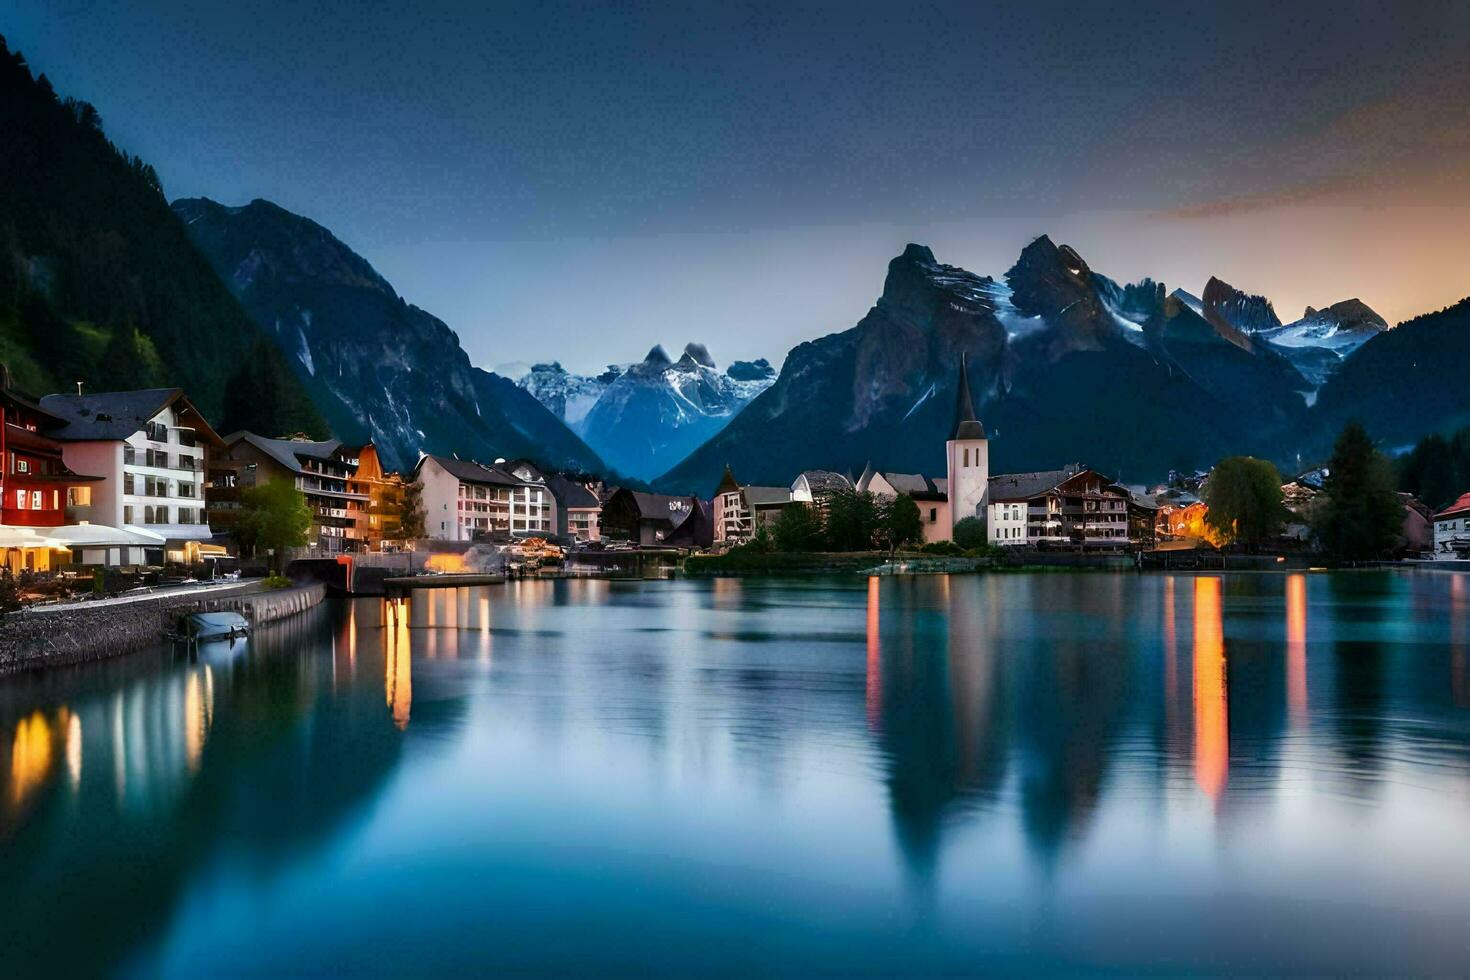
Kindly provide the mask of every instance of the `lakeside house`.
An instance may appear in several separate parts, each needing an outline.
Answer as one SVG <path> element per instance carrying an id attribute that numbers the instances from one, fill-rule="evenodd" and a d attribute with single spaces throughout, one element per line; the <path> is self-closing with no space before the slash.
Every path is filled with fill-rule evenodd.
<path id="1" fill-rule="evenodd" d="M 708 548 L 713 545 L 715 523 L 712 503 L 693 496 L 673 496 L 648 493 L 621 487 L 609 497 L 602 511 L 602 534 L 604 540 L 625 542 L 643 547 Z"/>
<path id="2" fill-rule="evenodd" d="M 522 478 L 499 464 L 491 465 L 439 455 L 425 455 L 419 459 L 413 478 L 421 484 L 427 536 L 434 540 L 467 542 L 495 532 L 521 537 L 550 534 L 555 522 L 551 494 L 544 482 Z M 529 476 L 535 467 L 521 460 L 517 467 Z"/>
<path id="3" fill-rule="evenodd" d="M 1447 507 L 1434 514 L 1433 552 L 1435 559 L 1470 560 L 1470 492 L 1466 492 Z"/>
<path id="4" fill-rule="evenodd" d="M 52 434 L 67 424 L 65 420 L 41 408 L 39 403 L 14 388 L 7 368 L 0 364 L 0 567 L 13 572 L 51 570 L 61 549 L 44 533 L 67 524 L 67 508 L 90 504 L 92 491 L 104 478 L 75 472 L 65 464 L 63 443 Z"/>
<path id="5" fill-rule="evenodd" d="M 398 473 L 383 471 L 380 457 L 375 445 L 368 443 L 357 451 L 358 466 L 348 482 L 349 491 L 355 494 L 366 495 L 368 499 L 366 508 L 358 511 L 356 540 L 360 542 L 364 551 L 381 551 L 384 541 L 396 541 L 401 539 L 405 483 Z"/>
<path id="6" fill-rule="evenodd" d="M 106 526 L 124 533 L 105 545 L 103 534 L 90 548 L 80 541 L 71 558 L 78 564 L 137 565 L 196 560 L 210 545 L 213 535 L 206 516 L 205 481 L 210 455 L 225 450 L 225 443 L 178 387 L 75 395 L 50 394 L 40 399 L 39 408 L 65 422 L 50 433 L 62 443 L 64 464 L 75 471 L 97 475 L 101 480 L 70 495 L 66 509 L 67 523 Z"/>
<path id="7" fill-rule="evenodd" d="M 1130 546 L 1129 493 L 1096 471 L 1073 464 L 1058 470 L 1000 475 L 989 479 L 989 538 L 991 545 L 1078 548 L 1086 550 L 1124 550 Z"/>
<path id="8" fill-rule="evenodd" d="M 215 485 L 219 479 L 211 480 L 211 515 L 217 517 L 222 528 L 233 526 L 230 511 L 238 509 L 239 491 L 276 480 L 289 480 L 305 497 L 312 514 L 307 547 L 330 555 L 364 550 L 368 536 L 365 527 L 371 495 L 366 486 L 352 486 L 359 467 L 359 448 L 345 445 L 339 440 L 313 441 L 300 436 L 287 439 L 267 438 L 251 432 L 236 432 L 225 438 L 226 452 L 233 464 L 234 484 Z"/>

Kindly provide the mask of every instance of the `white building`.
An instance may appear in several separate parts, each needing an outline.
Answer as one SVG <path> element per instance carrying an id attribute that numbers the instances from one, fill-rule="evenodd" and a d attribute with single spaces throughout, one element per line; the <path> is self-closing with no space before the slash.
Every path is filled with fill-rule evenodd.
<path id="1" fill-rule="evenodd" d="M 942 536 L 953 541 L 953 526 L 964 518 L 982 516 L 987 498 L 989 479 L 988 439 L 984 428 L 976 416 L 968 380 L 966 357 L 961 354 L 953 436 L 946 442 L 948 479 L 946 484 L 949 509 L 947 533 Z"/>
<path id="2" fill-rule="evenodd" d="M 909 474 L 875 470 L 870 463 L 865 468 L 856 485 L 858 493 L 872 493 L 875 497 L 892 500 L 905 493 L 914 501 L 918 509 L 925 543 L 948 539 L 953 530 L 950 517 L 947 481 L 932 479 L 921 474 Z"/>
<path id="3" fill-rule="evenodd" d="M 49 395 L 40 400 L 43 408 L 68 423 L 52 434 L 63 443 L 63 460 L 73 471 L 101 476 L 101 482 L 69 491 L 66 518 L 73 523 L 89 523 L 163 536 L 163 547 L 129 547 L 73 556 L 80 564 L 116 560 L 121 564 L 158 564 L 166 557 L 182 561 L 189 547 L 211 540 L 204 496 L 207 453 L 223 450 L 223 441 L 178 388 L 76 395 Z"/>
<path id="4" fill-rule="evenodd" d="M 503 468 L 450 457 L 425 455 L 420 460 L 413 477 L 421 483 L 427 536 L 433 539 L 451 541 L 473 541 L 476 535 L 499 531 L 521 537 L 553 534 L 556 526 L 552 496 L 545 483 L 524 479 Z"/>
<path id="5" fill-rule="evenodd" d="M 1434 515 L 1434 558 L 1439 559 L 1470 559 L 1470 493 L 1464 493 L 1448 507 Z"/>

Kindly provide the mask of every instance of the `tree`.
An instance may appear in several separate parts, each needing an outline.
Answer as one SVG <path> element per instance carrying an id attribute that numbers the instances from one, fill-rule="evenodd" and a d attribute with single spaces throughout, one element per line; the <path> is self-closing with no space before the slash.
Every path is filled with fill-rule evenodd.
<path id="1" fill-rule="evenodd" d="M 1283 503 L 1280 474 L 1272 463 L 1251 457 L 1237 456 L 1221 460 L 1211 472 L 1202 492 L 1202 499 L 1208 508 L 1204 520 L 1222 540 L 1236 542 L 1250 549 L 1258 548 L 1277 535 L 1289 514 Z"/>
<path id="2" fill-rule="evenodd" d="M 772 536 L 779 552 L 799 552 L 816 550 L 820 543 L 822 535 L 822 526 L 813 509 L 805 503 L 796 502 L 785 506 L 772 526 Z"/>
<path id="3" fill-rule="evenodd" d="M 1346 425 L 1336 441 L 1324 485 L 1324 500 L 1317 512 L 1314 528 L 1324 550 L 1336 561 L 1347 562 L 1373 560 L 1389 556 L 1397 545 L 1403 522 L 1403 506 L 1397 495 L 1389 461 L 1373 445 L 1361 423 L 1353 421 Z"/>
<path id="4" fill-rule="evenodd" d="M 988 546 L 986 521 L 977 516 L 968 516 L 955 523 L 952 533 L 953 543 L 968 551 L 981 549 Z"/>
<path id="5" fill-rule="evenodd" d="M 1421 439 L 1414 449 L 1403 457 L 1398 466 L 1398 488 L 1412 494 L 1435 510 L 1446 507 L 1470 486 L 1470 427 L 1464 427 L 1449 437 L 1436 433 Z"/>
<path id="6" fill-rule="evenodd" d="M 15 578 L 8 569 L 0 568 L 0 621 L 9 613 L 19 610 L 22 606 L 18 584 Z"/>
<path id="7" fill-rule="evenodd" d="M 321 438 L 328 431 L 325 422 L 292 374 L 279 351 L 263 338 L 257 338 L 249 353 L 240 363 L 225 385 L 223 400 L 224 423 L 219 432 L 247 430 L 273 439 L 300 431 Z"/>
<path id="8" fill-rule="evenodd" d="M 901 493 L 885 508 L 885 528 L 891 550 L 896 550 L 903 545 L 920 542 L 923 536 L 923 526 L 918 505 L 909 494 Z"/>
<path id="9" fill-rule="evenodd" d="M 283 567 L 284 549 L 305 546 L 313 515 L 304 495 L 287 479 L 278 479 L 245 489 L 241 492 L 241 506 L 237 527 L 237 535 L 242 546 L 252 552 L 263 548 L 272 553 L 272 570 L 278 574 Z"/>
<path id="10" fill-rule="evenodd" d="M 877 501 L 873 493 L 850 490 L 839 490 L 828 501 L 826 527 L 829 546 L 835 551 L 857 551 L 871 549 L 880 526 L 880 515 Z"/>
<path id="11" fill-rule="evenodd" d="M 422 499 L 423 483 L 418 481 L 401 485 L 398 491 L 396 502 L 398 522 L 397 538 L 406 541 L 413 541 L 426 537 L 426 515 Z"/>

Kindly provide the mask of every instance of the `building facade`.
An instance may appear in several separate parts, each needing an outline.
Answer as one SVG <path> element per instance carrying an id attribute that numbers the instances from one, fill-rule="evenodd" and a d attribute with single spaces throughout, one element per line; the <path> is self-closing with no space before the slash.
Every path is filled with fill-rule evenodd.
<path id="1" fill-rule="evenodd" d="M 413 478 L 421 484 L 427 536 L 432 539 L 450 541 L 473 541 L 488 534 L 501 533 L 514 537 L 545 536 L 554 533 L 555 509 L 546 483 L 523 479 L 499 465 L 491 466 L 444 456 L 424 456 L 420 460 Z"/>
<path id="2" fill-rule="evenodd" d="M 126 547 L 118 556 L 122 564 L 154 564 L 213 538 L 206 514 L 206 474 L 211 454 L 224 451 L 224 443 L 179 388 L 76 395 L 48 395 L 39 402 L 42 409 L 66 421 L 54 434 L 62 442 L 65 464 L 75 471 L 98 475 L 101 481 L 70 494 L 66 510 L 68 523 L 84 523 L 145 532 L 164 539 L 162 547 Z"/>
<path id="3" fill-rule="evenodd" d="M 900 494 L 907 494 L 918 506 L 924 543 L 948 539 L 952 531 L 946 480 L 935 480 L 920 474 L 906 474 L 875 470 L 869 463 L 856 486 L 859 493 L 866 492 L 883 499 L 894 500 Z"/>
<path id="4" fill-rule="evenodd" d="M 1099 550 L 1126 550 L 1130 545 L 1129 493 L 1094 470 L 1073 466 L 1061 470 L 1001 475 L 989 480 L 988 535 L 992 545 Z"/>
<path id="5" fill-rule="evenodd" d="M 215 467 L 211 485 L 214 498 L 213 511 L 222 527 L 234 524 L 228 512 L 238 512 L 241 491 L 277 480 L 287 480 L 303 494 L 312 513 L 307 547 L 316 552 L 334 554 L 362 551 L 368 547 L 367 516 L 371 496 L 366 487 L 356 484 L 360 449 L 335 440 L 315 441 L 304 438 L 274 439 L 247 432 L 230 434 L 226 444 L 231 466 Z M 234 484 L 216 486 L 222 473 Z"/>
<path id="6" fill-rule="evenodd" d="M 1434 535 L 1434 555 L 1435 559 L 1470 560 L 1470 492 L 1462 495 L 1452 504 L 1434 515 L 1433 531 Z"/>

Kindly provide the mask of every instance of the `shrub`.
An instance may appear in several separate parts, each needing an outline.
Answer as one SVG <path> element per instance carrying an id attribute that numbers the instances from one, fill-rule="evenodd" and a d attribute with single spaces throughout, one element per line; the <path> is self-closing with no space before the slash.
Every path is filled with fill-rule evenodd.
<path id="1" fill-rule="evenodd" d="M 966 517 L 955 523 L 952 535 L 953 543 L 965 551 L 983 550 L 988 547 L 987 536 L 987 528 L 984 520 L 975 516 Z"/>
<path id="2" fill-rule="evenodd" d="M 278 590 L 292 587 L 293 584 L 291 580 L 281 575 L 272 574 L 264 579 L 262 582 L 263 587 L 268 590 Z"/>

